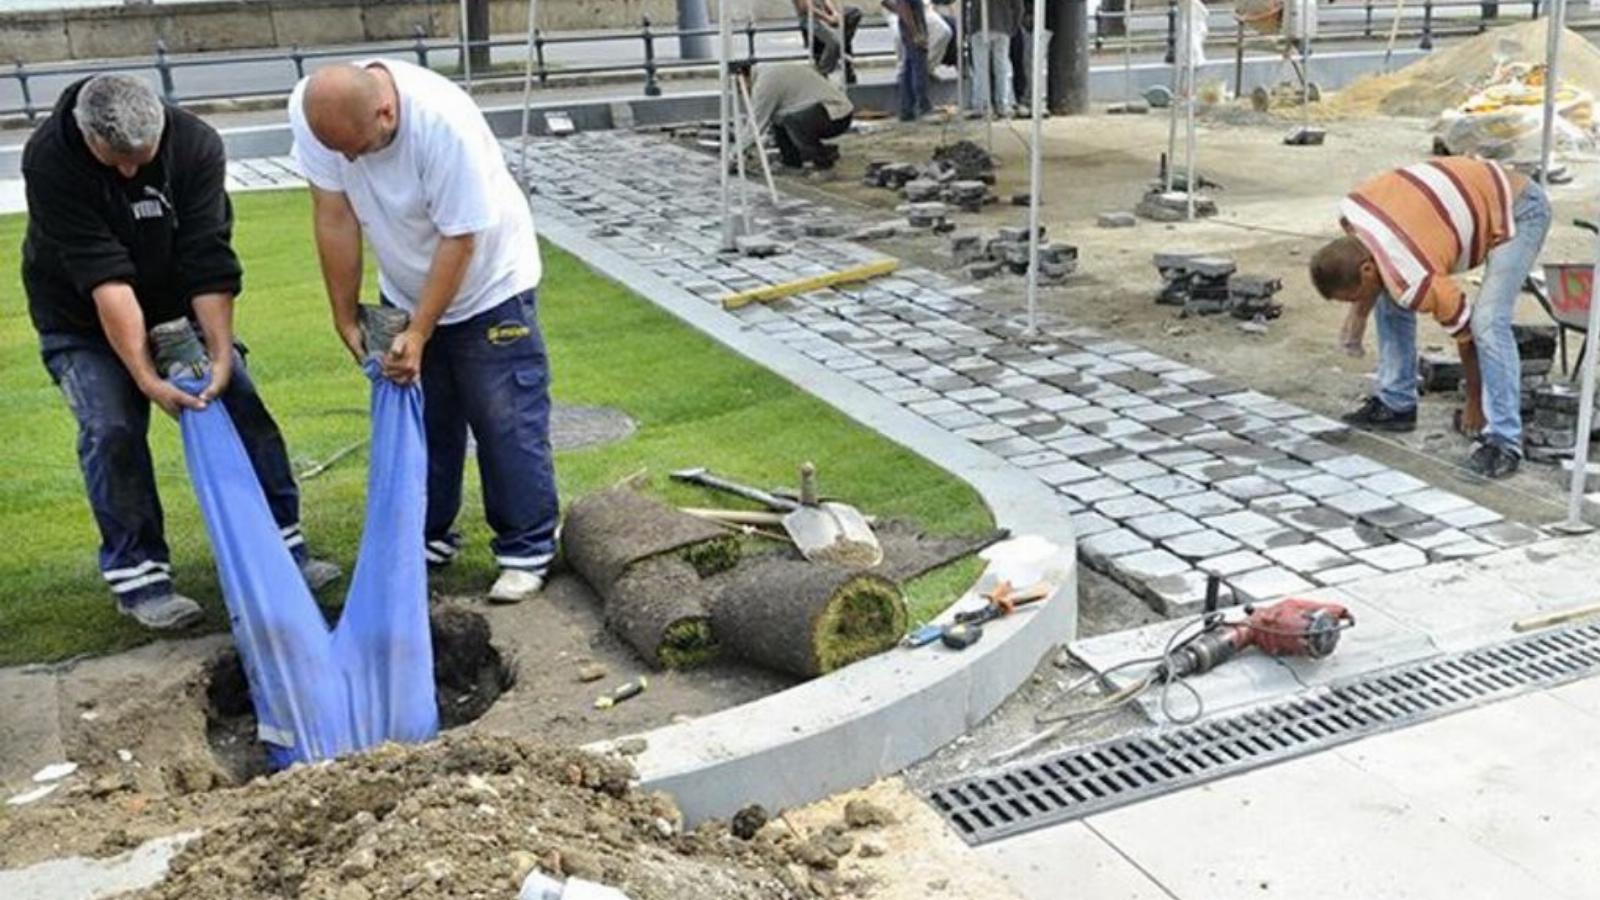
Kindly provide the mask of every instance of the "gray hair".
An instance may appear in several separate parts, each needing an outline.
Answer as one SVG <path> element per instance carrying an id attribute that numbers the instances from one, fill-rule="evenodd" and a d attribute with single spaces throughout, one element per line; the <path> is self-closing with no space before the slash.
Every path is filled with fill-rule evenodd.
<path id="1" fill-rule="evenodd" d="M 161 99 L 145 80 L 129 75 L 105 74 L 93 77 L 81 88 L 74 109 L 74 116 L 81 131 L 87 136 L 92 135 L 105 143 L 116 154 L 133 154 L 148 150 L 160 142 L 165 122 L 165 112 Z"/>

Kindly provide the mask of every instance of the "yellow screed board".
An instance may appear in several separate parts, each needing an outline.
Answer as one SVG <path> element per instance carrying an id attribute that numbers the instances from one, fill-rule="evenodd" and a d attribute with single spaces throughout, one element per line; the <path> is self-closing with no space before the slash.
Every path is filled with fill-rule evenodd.
<path id="1" fill-rule="evenodd" d="M 851 268 L 779 284 L 766 286 L 724 296 L 721 301 L 722 307 L 729 310 L 739 308 L 757 302 L 767 302 L 785 297 L 846 283 L 862 281 L 894 272 L 900 264 L 898 259 L 887 258 Z"/>

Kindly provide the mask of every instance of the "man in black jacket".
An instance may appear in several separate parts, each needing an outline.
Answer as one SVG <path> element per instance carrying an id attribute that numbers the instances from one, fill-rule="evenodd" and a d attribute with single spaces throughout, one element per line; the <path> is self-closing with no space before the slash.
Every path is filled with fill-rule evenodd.
<path id="1" fill-rule="evenodd" d="M 151 401 L 173 416 L 219 399 L 231 415 L 285 541 L 314 590 L 339 576 L 338 568 L 309 556 L 299 525 L 299 500 L 282 436 L 249 379 L 233 338 L 233 300 L 241 288 L 241 266 L 230 245 L 233 212 L 224 189 L 225 152 L 219 135 L 194 115 L 165 105 L 144 80 L 103 74 L 71 85 L 26 144 L 22 167 L 30 216 L 23 249 L 23 281 L 45 364 L 79 423 L 78 455 L 101 538 L 99 566 L 122 611 L 152 629 L 180 628 L 200 618 L 200 606 L 175 591 L 147 437 Z M 197 323 L 211 361 L 209 384 L 196 396 L 163 379 L 152 359 L 147 329 L 182 318 Z"/>

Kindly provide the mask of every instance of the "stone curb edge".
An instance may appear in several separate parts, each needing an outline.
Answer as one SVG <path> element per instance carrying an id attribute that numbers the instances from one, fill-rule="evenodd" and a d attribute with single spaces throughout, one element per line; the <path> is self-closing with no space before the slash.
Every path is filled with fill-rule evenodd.
<path id="1" fill-rule="evenodd" d="M 539 234 L 743 357 L 760 364 L 872 430 L 926 458 L 975 488 L 992 510 L 998 525 L 1017 535 L 1038 534 L 1067 550 L 1067 578 L 1038 610 L 988 624 L 984 641 L 959 654 L 940 647 L 894 650 L 782 692 L 708 716 L 643 733 L 647 749 L 634 759 L 644 788 L 671 792 L 690 823 L 726 816 L 753 802 L 774 810 L 804 804 L 884 777 L 928 756 L 976 725 L 1025 682 L 1045 653 L 1076 635 L 1077 567 L 1070 516 L 1055 494 L 1034 478 L 755 330 L 700 298 L 668 282 L 548 214 L 534 198 Z M 612 742 L 600 742 L 589 749 L 607 750 Z"/>

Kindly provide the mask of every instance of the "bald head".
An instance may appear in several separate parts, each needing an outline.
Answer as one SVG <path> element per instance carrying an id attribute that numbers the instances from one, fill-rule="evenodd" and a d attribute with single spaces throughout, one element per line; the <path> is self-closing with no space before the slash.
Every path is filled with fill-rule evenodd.
<path id="1" fill-rule="evenodd" d="M 303 97 L 303 111 L 310 128 L 320 142 L 351 160 L 386 146 L 392 137 L 397 121 L 398 101 L 390 80 L 380 69 L 337 63 L 319 69 L 308 78 Z"/>

